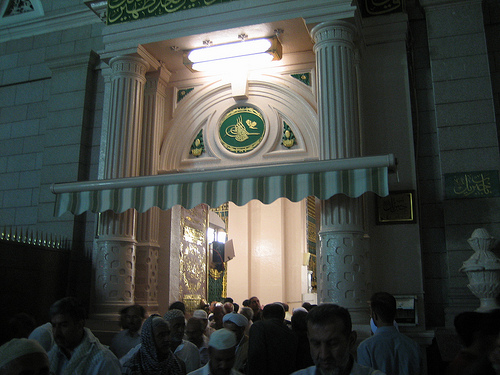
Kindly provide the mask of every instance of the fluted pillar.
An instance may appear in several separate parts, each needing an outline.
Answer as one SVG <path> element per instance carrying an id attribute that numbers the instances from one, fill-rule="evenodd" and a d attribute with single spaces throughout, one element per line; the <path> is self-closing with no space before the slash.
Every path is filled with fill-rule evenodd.
<path id="1" fill-rule="evenodd" d="M 136 283 L 135 294 L 135 302 L 144 306 L 149 314 L 158 312 L 157 288 L 158 282 L 158 259 L 160 246 L 158 241 L 159 231 L 159 207 L 153 207 L 145 213 L 138 214 L 135 279 Z M 140 164 L 140 175 L 154 175 L 158 174 L 161 134 L 164 118 L 166 99 L 166 86 L 170 77 L 170 72 L 161 67 L 158 71 L 148 74 L 145 88 L 142 142 L 142 149 L 146 151 L 142 153 Z"/>
<path id="2" fill-rule="evenodd" d="M 130 56 L 122 56 L 111 59 L 109 64 L 111 69 L 110 83 L 111 87 L 110 92 L 106 147 L 103 163 L 103 175 L 104 179 L 138 176 L 140 168 L 141 140 L 144 88 L 146 80 L 145 75 L 148 68 L 148 63 L 140 57 Z M 129 210 L 121 214 L 116 214 L 110 211 L 105 212 L 100 215 L 96 253 L 94 254 L 95 276 L 95 317 L 110 314 L 115 315 L 121 308 L 134 302 L 136 241 L 136 211 Z"/>
<path id="3" fill-rule="evenodd" d="M 358 87 L 355 62 L 354 25 L 344 21 L 324 22 L 313 28 L 311 33 L 315 43 L 316 64 L 318 79 L 318 105 L 321 149 L 320 156 L 322 160 L 361 156 L 360 147 L 358 100 Z M 369 297 L 369 262 L 363 230 L 363 220 L 361 200 L 347 197 L 343 195 L 338 195 L 322 203 L 320 236 L 320 247 L 317 262 L 318 266 L 318 302 L 333 302 L 348 308 L 351 313 L 354 323 L 366 323 L 368 316 L 368 308 L 366 302 Z"/>

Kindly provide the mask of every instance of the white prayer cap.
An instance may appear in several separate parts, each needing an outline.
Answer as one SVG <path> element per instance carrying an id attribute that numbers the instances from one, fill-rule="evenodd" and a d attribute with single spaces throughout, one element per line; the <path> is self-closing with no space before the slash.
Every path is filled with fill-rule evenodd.
<path id="1" fill-rule="evenodd" d="M 248 324 L 248 320 L 244 315 L 237 313 L 231 312 L 233 313 L 225 314 L 223 318 L 223 323 L 227 322 L 228 321 L 233 323 L 240 327 L 246 327 Z"/>
<path id="2" fill-rule="evenodd" d="M 206 311 L 204 310 L 199 309 L 194 311 L 193 316 L 194 318 L 203 319 L 208 319 L 208 317 Z"/>
<path id="3" fill-rule="evenodd" d="M 6 343 L 0 347 L 0 369 L 12 361 L 20 357 L 28 354 L 37 353 L 42 353 L 46 354 L 46 352 L 40 344 L 36 341 L 31 339 L 21 338 L 15 338 Z"/>
<path id="4" fill-rule="evenodd" d="M 231 331 L 227 329 L 223 328 L 218 330 L 217 330 L 211 334 L 209 341 L 209 346 L 215 348 L 213 349 L 222 350 L 229 349 L 235 347 L 237 343 L 236 339 L 236 335 Z"/>

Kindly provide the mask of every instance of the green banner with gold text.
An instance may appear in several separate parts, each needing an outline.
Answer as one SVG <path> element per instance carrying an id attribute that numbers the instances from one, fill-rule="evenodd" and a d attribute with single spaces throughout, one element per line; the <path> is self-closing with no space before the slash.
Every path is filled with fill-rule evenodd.
<path id="1" fill-rule="evenodd" d="M 202 7 L 229 2 L 235 0 L 108 0 L 107 15 L 107 24 L 109 25 L 127 22 L 140 19 L 169 14 L 179 11 Z"/>
<path id="2" fill-rule="evenodd" d="M 496 197 L 500 196 L 500 189 L 499 170 L 490 170 L 488 171 L 483 171 L 465 172 L 445 174 L 445 195 L 446 199 L 469 198 L 481 198 Z"/>

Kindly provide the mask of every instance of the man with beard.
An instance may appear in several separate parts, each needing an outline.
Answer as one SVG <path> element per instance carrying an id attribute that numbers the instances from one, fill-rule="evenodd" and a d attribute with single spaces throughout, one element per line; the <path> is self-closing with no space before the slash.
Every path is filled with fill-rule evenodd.
<path id="1" fill-rule="evenodd" d="M 383 375 L 383 373 L 368 367 L 359 365 L 355 362 L 351 352 L 354 348 L 357 336 L 356 332 L 352 330 L 352 324 L 350 315 L 347 309 L 334 304 L 325 303 L 314 308 L 308 313 L 307 320 L 307 326 L 311 355 L 315 365 L 302 370 L 294 372 L 293 375 Z"/>
<path id="2" fill-rule="evenodd" d="M 199 318 L 191 317 L 187 322 L 185 331 L 187 338 L 190 342 L 194 344 L 198 347 L 200 355 L 201 365 L 204 366 L 208 361 L 208 337 L 204 335 L 204 323 Z"/>
<path id="3" fill-rule="evenodd" d="M 173 309 L 168 311 L 163 317 L 169 326 L 170 332 L 170 347 L 173 353 L 186 364 L 186 370 L 188 373 L 201 367 L 200 353 L 197 346 L 189 341 L 184 339 L 185 329 L 186 323 L 184 314 L 181 310 Z"/>
<path id="4" fill-rule="evenodd" d="M 56 345 L 49 351 L 48 356 L 50 364 L 50 370 L 56 375 L 76 374 L 83 375 L 96 375 L 101 374 L 116 375 L 121 374 L 121 367 L 119 362 L 115 355 L 108 349 L 102 345 L 99 341 L 85 325 L 86 312 L 83 306 L 76 298 L 70 297 L 66 297 L 54 303 L 50 309 L 50 317 L 53 329 L 53 334 Z"/>
<path id="5" fill-rule="evenodd" d="M 233 332 L 225 328 L 221 328 L 213 333 L 210 337 L 209 344 L 209 362 L 203 367 L 188 374 L 189 375 L 243 375 L 233 368 L 236 356 L 236 347 L 237 343 L 236 336 Z"/>
<path id="6" fill-rule="evenodd" d="M 154 314 L 149 317 L 145 322 L 141 335 L 141 345 L 139 351 L 128 361 L 123 366 L 123 375 L 151 375 L 156 374 L 185 375 L 185 364 L 173 354 L 170 349 L 170 331 L 166 322 L 161 316 Z"/>

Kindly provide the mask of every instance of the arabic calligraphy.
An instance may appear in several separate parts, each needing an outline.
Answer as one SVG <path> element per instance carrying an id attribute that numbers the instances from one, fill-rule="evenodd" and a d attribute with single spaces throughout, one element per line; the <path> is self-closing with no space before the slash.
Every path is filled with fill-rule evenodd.
<path id="1" fill-rule="evenodd" d="M 465 197 L 471 197 L 469 196 L 480 197 L 489 196 L 493 194 L 492 176 L 488 172 L 472 173 L 466 173 L 453 177 L 453 193 L 458 196 Z"/>
<path id="2" fill-rule="evenodd" d="M 364 3 L 362 7 L 364 15 L 371 16 L 380 15 L 403 10 L 402 4 L 402 0 L 364 0 Z"/>
<path id="3" fill-rule="evenodd" d="M 108 0 L 107 17 L 107 25 L 126 22 L 139 19 L 173 13 L 178 11 L 185 10 L 212 5 L 216 3 L 223 3 L 235 0 Z"/>
<path id="4" fill-rule="evenodd" d="M 257 132 L 253 133 L 249 132 L 245 126 L 242 121 L 242 115 L 238 116 L 236 124 L 230 126 L 226 128 L 225 133 L 227 136 L 235 138 L 236 141 L 241 142 L 245 141 L 251 136 L 260 134 Z M 255 129 L 257 123 L 248 119 L 247 118 L 246 123 L 250 129 Z"/>
<path id="5" fill-rule="evenodd" d="M 249 107 L 238 107 L 228 112 L 221 121 L 219 129 L 219 139 L 224 147 L 228 150 L 235 153 L 244 153 L 252 150 L 259 145 L 263 138 L 265 133 L 265 124 L 262 115 L 255 108 Z"/>
<path id="6" fill-rule="evenodd" d="M 379 198 L 378 212 L 379 218 L 379 222 L 391 222 L 395 221 L 400 222 L 410 222 L 414 220 L 413 213 L 413 197 L 411 192 L 402 192 L 400 193 L 392 193 L 386 197 Z"/>

